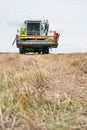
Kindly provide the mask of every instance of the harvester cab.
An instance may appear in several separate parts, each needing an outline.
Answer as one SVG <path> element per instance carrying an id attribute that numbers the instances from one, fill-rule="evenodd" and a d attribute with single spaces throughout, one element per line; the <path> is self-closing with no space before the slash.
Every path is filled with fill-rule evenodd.
<path id="1" fill-rule="evenodd" d="M 20 35 L 26 35 L 28 36 L 33 35 L 31 36 L 38 35 L 46 35 L 45 23 L 44 23 L 41 21 L 26 21 L 25 20 L 24 25 L 20 30 Z"/>
<path id="2" fill-rule="evenodd" d="M 19 49 L 19 53 L 22 54 L 24 54 L 30 52 L 36 52 L 44 54 L 48 54 L 49 52 L 49 48 L 55 48 L 58 46 L 58 42 L 59 34 L 55 32 L 57 31 L 51 32 L 54 34 L 50 35 L 46 35 L 48 34 L 47 30 L 45 26 L 46 23 L 41 21 L 42 20 L 26 20 L 24 23 L 24 25 L 20 30 L 16 36 L 16 44 Z"/>

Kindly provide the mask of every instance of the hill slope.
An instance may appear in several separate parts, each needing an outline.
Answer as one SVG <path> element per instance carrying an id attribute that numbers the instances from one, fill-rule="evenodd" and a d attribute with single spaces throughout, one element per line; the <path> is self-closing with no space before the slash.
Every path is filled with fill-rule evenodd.
<path id="1" fill-rule="evenodd" d="M 6 129 L 13 130 L 11 129 L 18 130 L 30 130 L 66 130 L 76 130 L 76 129 L 80 130 L 84 129 L 85 130 L 87 129 L 87 53 L 83 54 L 76 54 L 46 55 L 30 55 L 8 54 L 0 54 L 0 124 L 1 122 L 0 127 L 4 130 L 8 130 Z"/>

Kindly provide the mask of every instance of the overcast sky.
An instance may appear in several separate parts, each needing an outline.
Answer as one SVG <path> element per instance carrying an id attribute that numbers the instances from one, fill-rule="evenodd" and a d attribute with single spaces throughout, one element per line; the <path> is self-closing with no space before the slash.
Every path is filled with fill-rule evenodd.
<path id="1" fill-rule="evenodd" d="M 20 28 L 25 20 L 34 19 L 39 19 L 44 20 L 42 19 L 47 19 L 49 20 L 50 28 L 51 30 L 55 30 L 59 33 L 60 33 L 59 43 L 59 47 L 58 48 L 53 50 L 52 52 L 57 53 L 63 53 L 82 52 L 87 52 L 87 0 L 0 0 L 0 52 L 18 52 L 18 48 L 16 48 L 16 45 L 12 46 L 12 41 L 14 40 L 16 33 L 17 29 L 21 29 Z"/>

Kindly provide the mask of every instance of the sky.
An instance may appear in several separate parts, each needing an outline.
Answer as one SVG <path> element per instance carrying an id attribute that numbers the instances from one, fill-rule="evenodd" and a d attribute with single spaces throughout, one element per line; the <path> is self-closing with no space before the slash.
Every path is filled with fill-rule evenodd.
<path id="1" fill-rule="evenodd" d="M 83 52 L 87 52 L 87 0 L 0 0 L 0 52 L 18 52 L 18 48 L 16 47 L 16 43 L 13 47 L 12 44 L 17 32 L 17 29 L 20 29 L 23 24 L 24 21 L 27 20 L 33 20 L 31 19 L 39 20 L 37 19 L 42 20 L 47 19 L 49 20 L 50 30 L 56 31 L 59 33 L 60 33 L 59 41 L 59 45 L 56 49 L 52 49 L 51 52 L 54 53 L 66 53 Z"/>

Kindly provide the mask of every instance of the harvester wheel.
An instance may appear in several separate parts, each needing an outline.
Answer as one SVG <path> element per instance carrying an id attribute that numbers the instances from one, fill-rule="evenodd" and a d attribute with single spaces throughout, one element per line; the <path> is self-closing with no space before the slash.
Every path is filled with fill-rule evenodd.
<path id="1" fill-rule="evenodd" d="M 46 47 L 44 49 L 43 47 L 42 54 L 49 54 L 49 49 L 50 48 Z"/>
<path id="2" fill-rule="evenodd" d="M 19 54 L 25 54 L 25 50 L 23 46 L 22 48 L 19 48 Z"/>
<path id="3" fill-rule="evenodd" d="M 47 54 L 49 54 L 49 48 L 47 46 L 46 53 Z"/>

